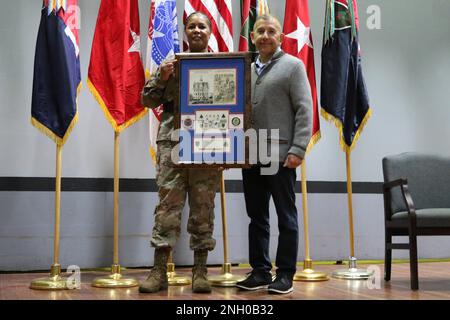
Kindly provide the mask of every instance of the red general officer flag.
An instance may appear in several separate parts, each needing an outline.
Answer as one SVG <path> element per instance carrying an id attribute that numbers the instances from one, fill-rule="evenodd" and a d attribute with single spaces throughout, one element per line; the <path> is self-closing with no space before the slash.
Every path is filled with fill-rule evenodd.
<path id="1" fill-rule="evenodd" d="M 107 118 L 116 132 L 120 132 L 143 117 L 147 111 L 141 104 L 140 97 L 145 79 L 144 71 L 140 55 L 140 29 L 138 5 L 138 0 L 102 0 L 100 7 L 92 46 L 91 57 L 88 74 L 88 86 L 102 108 Z"/>
<path id="2" fill-rule="evenodd" d="M 282 44 L 282 49 L 287 53 L 299 58 L 305 65 L 311 89 L 313 105 L 313 121 L 311 139 L 307 149 L 309 151 L 320 138 L 320 126 L 318 108 L 318 103 L 316 82 L 314 58 L 314 51 L 310 23 L 308 0 L 286 0 L 285 16 L 283 32 L 286 35 Z"/>

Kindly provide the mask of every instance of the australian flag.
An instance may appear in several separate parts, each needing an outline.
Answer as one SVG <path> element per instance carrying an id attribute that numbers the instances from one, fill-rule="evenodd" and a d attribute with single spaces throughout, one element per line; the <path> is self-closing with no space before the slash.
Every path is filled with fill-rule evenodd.
<path id="1" fill-rule="evenodd" d="M 343 150 L 348 151 L 352 150 L 364 126 L 371 114 L 368 95 L 362 72 L 360 51 L 358 39 L 358 17 L 356 0 L 328 0 L 327 4 L 322 53 L 321 98 L 322 116 L 326 119 L 334 122 L 340 131 L 340 143 Z"/>
<path id="2" fill-rule="evenodd" d="M 36 47 L 32 98 L 31 123 L 52 139 L 59 145 L 63 145 L 77 120 L 77 98 L 81 83 L 78 37 L 78 11 L 77 0 L 44 0 Z"/>

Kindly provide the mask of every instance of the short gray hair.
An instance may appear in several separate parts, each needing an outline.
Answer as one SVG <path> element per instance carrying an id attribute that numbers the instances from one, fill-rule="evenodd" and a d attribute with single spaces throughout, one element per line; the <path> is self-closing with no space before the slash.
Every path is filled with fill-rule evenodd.
<path id="1" fill-rule="evenodd" d="M 252 31 L 256 31 L 255 27 L 259 21 L 270 22 L 275 22 L 275 23 L 279 29 L 280 32 L 282 32 L 282 29 L 280 21 L 274 16 L 270 14 L 262 14 L 264 15 L 259 15 L 256 19 L 255 23 L 254 24 L 254 30 Z"/>

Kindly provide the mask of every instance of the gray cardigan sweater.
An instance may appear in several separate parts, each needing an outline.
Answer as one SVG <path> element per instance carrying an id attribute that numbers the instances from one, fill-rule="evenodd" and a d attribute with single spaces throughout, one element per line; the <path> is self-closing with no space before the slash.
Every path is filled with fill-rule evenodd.
<path id="1" fill-rule="evenodd" d="M 279 143 L 279 161 L 284 162 L 288 154 L 295 154 L 303 159 L 311 136 L 312 128 L 312 104 L 311 91 L 305 67 L 302 61 L 279 50 L 272 58 L 272 63 L 265 68 L 258 77 L 254 63 L 252 65 L 251 87 L 252 89 L 252 127 L 257 130 L 260 129 L 279 129 L 279 139 L 270 138 L 270 130 L 268 133 L 269 137 L 268 142 L 268 150 L 270 150 L 270 143 Z"/>

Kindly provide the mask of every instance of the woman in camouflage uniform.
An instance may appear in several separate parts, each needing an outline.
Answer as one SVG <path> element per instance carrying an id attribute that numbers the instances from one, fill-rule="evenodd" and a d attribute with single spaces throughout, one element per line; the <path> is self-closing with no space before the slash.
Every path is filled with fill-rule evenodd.
<path id="1" fill-rule="evenodd" d="M 214 225 L 214 197 L 220 181 L 220 172 L 216 169 L 180 169 L 172 166 L 171 151 L 175 144 L 171 140 L 171 135 L 173 131 L 173 112 L 175 83 L 174 74 L 174 66 L 175 60 L 166 60 L 144 86 L 142 94 L 142 103 L 149 108 L 155 108 L 162 104 L 164 105 L 164 111 L 162 115 L 157 140 L 157 181 L 159 197 L 159 203 L 155 209 L 155 222 L 152 234 L 151 244 L 155 249 L 154 266 L 147 279 L 141 283 L 139 291 L 147 293 L 157 292 L 167 288 L 168 284 L 167 273 L 167 264 L 170 251 L 175 244 L 180 234 L 181 215 L 187 195 L 189 199 L 189 218 L 187 230 L 190 234 L 190 247 L 194 252 L 194 263 L 192 285 L 193 292 L 211 293 L 211 287 L 207 279 L 207 270 L 206 265 L 208 252 L 214 249 L 216 241 L 212 237 Z M 207 16 L 199 11 L 188 16 L 184 24 L 184 28 L 189 44 L 190 52 L 207 52 L 209 39 L 211 34 L 211 23 Z"/>

